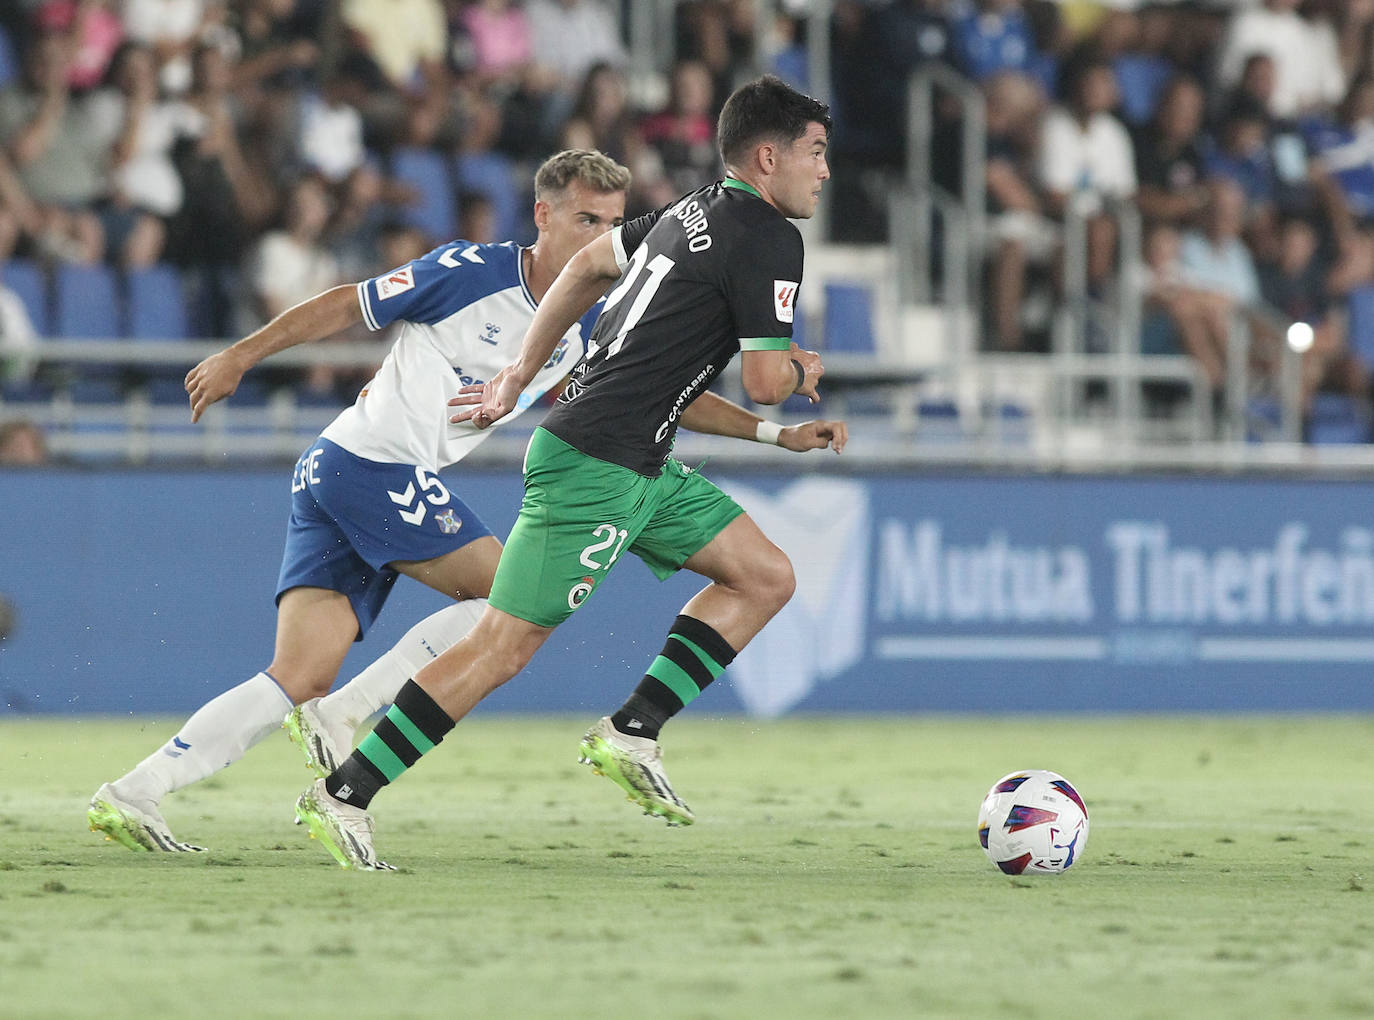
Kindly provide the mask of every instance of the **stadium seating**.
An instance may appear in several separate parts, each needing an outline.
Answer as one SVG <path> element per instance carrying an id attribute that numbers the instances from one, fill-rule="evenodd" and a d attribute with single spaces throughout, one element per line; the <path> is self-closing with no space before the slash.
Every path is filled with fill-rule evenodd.
<path id="1" fill-rule="evenodd" d="M 417 192 L 417 202 L 399 207 L 396 211 L 401 221 L 424 232 L 437 243 L 455 237 L 457 233 L 457 202 L 448 162 L 435 150 L 405 146 L 394 151 L 391 158 L 391 173 L 397 180 L 412 187 Z"/>
<path id="2" fill-rule="evenodd" d="M 123 334 L 122 305 L 119 283 L 115 270 L 106 265 L 60 264 L 53 272 L 54 300 L 53 335 L 68 339 L 113 339 Z"/>
<path id="3" fill-rule="evenodd" d="M 1314 445 L 1345 444 L 1362 444 L 1370 441 L 1370 421 L 1368 403 L 1339 393 L 1319 393 L 1314 396 L 1307 423 L 1307 441 Z"/>
<path id="4" fill-rule="evenodd" d="M 126 332 L 130 338 L 138 340 L 182 340 L 190 335 L 186 301 L 179 274 L 174 267 L 163 263 L 149 267 L 128 271 L 125 276 L 126 316 Z"/>
<path id="5" fill-rule="evenodd" d="M 1361 362 L 1367 370 L 1374 371 L 1374 286 L 1363 286 L 1353 290 L 1348 297 L 1348 343 L 1352 352 Z"/>
<path id="6" fill-rule="evenodd" d="M 873 317 L 873 293 L 871 288 L 851 283 L 827 282 L 825 286 L 824 349 L 830 352 L 847 352 L 871 354 L 875 352 Z"/>
<path id="7" fill-rule="evenodd" d="M 16 80 L 19 74 L 20 66 L 13 42 L 5 28 L 0 25 L 0 88 Z"/>

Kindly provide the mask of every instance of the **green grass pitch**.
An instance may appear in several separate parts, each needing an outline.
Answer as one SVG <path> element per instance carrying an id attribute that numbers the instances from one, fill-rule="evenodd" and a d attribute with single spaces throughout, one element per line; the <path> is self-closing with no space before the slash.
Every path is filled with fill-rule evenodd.
<path id="1" fill-rule="evenodd" d="M 585 719 L 476 716 L 374 803 L 380 854 L 402 869 L 398 874 L 344 872 L 291 821 L 293 800 L 309 777 L 283 735 L 272 737 L 232 769 L 169 798 L 164 810 L 177 836 L 212 847 L 206 855 L 137 855 L 85 829 L 88 796 L 155 748 L 176 725 L 171 720 L 11 719 L 0 722 L 0 1015 L 8 1017 L 787 1017 L 1366 1017 L 1374 1015 L 1374 717 L 916 718 L 799 718 L 770 723 L 687 714 L 665 732 L 668 770 L 700 821 L 676 830 L 639 815 L 614 786 L 574 762 Z M 1065 773 L 1088 801 L 1093 829 L 1082 861 L 1060 878 L 1011 878 L 996 872 L 977 845 L 974 822 L 982 794 L 999 775 L 1026 766 Z"/>

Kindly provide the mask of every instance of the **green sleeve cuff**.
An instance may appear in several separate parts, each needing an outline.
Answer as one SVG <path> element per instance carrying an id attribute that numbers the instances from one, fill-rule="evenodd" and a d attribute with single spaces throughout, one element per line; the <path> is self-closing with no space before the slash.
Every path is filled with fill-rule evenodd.
<path id="1" fill-rule="evenodd" d="M 786 351 L 791 349 L 792 338 L 778 337 L 756 337 L 754 338 L 741 338 L 739 344 L 741 352 L 756 351 Z"/>

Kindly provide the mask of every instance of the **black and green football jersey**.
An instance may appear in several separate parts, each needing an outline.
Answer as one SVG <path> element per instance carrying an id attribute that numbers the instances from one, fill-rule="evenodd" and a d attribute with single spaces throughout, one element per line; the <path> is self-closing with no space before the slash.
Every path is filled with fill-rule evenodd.
<path id="1" fill-rule="evenodd" d="M 542 426 L 581 452 L 656 477 L 668 456 L 682 414 L 740 350 L 789 349 L 803 265 L 803 242 L 795 226 L 747 184 L 729 178 L 689 194 L 662 209 L 619 226 L 611 235 L 623 275 L 608 295 L 585 356 L 575 368 L 562 395 Z"/>

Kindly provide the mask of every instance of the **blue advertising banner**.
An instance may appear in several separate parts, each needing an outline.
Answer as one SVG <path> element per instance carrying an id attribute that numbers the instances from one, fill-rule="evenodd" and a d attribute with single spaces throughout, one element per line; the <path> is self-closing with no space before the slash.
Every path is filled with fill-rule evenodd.
<path id="1" fill-rule="evenodd" d="M 692 710 L 768 716 L 791 711 L 953 711 L 1374 710 L 1374 523 L 1368 519 L 1374 483 L 1177 477 L 1077 477 L 746 475 L 708 472 L 739 500 L 794 563 L 799 583 L 794 599 Z M 0 472 L 0 595 L 14 607 L 14 629 L 0 644 L 0 712 L 183 713 L 267 666 L 272 654 L 274 592 L 291 480 L 288 471 L 223 472 Z M 560 628 L 524 674 L 490 697 L 486 710 L 604 713 L 621 702 L 660 647 L 669 622 L 702 582 L 684 574 L 661 584 L 635 559 L 626 556 L 600 591 Z M 403 578 L 375 628 L 350 654 L 344 676 L 359 671 L 418 619 L 444 605 L 443 597 Z M 522 487 L 514 471 L 449 471 L 443 478 L 503 536 L 514 520 Z"/>

